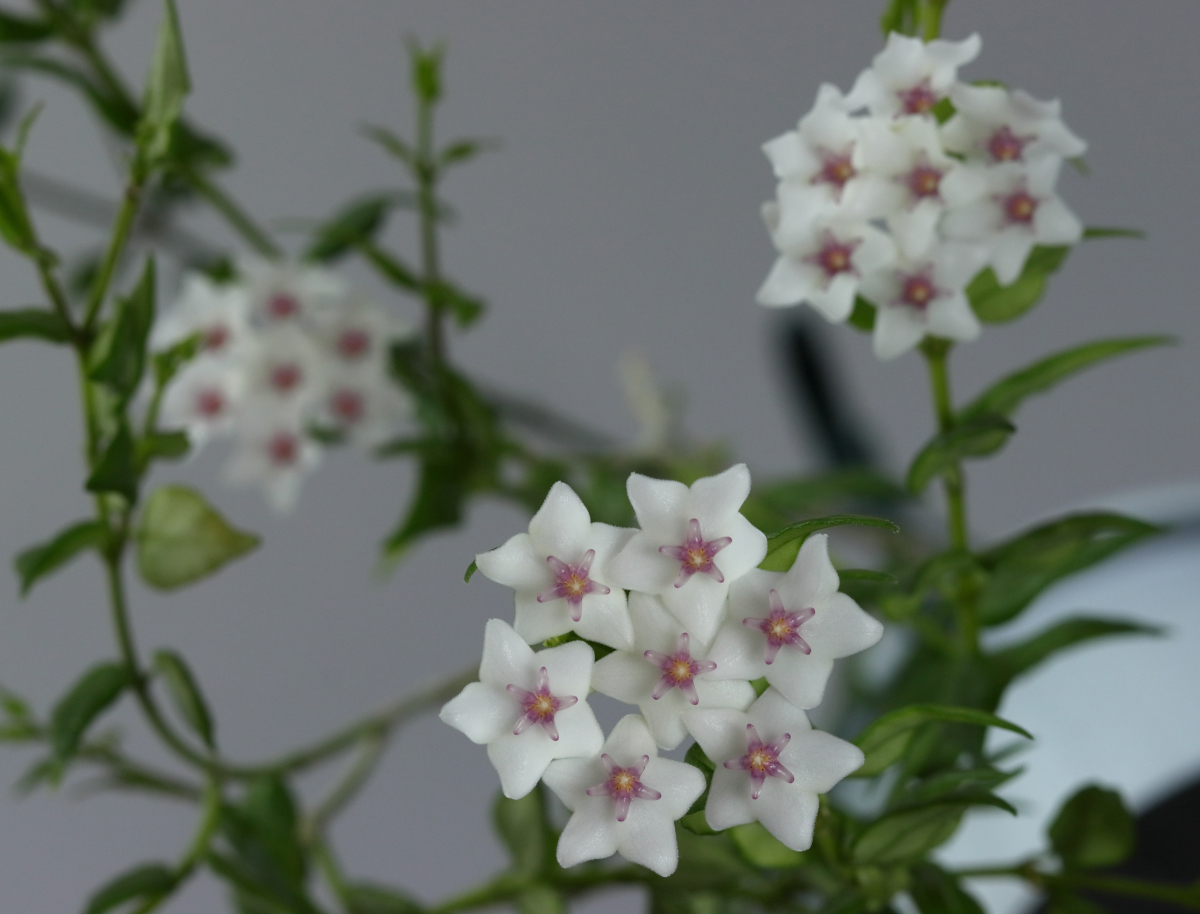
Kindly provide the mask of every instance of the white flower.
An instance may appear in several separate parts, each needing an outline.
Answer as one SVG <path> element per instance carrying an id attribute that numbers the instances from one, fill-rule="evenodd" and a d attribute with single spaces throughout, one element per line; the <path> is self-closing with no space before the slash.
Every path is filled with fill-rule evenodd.
<path id="1" fill-rule="evenodd" d="M 632 649 L 617 651 L 597 661 L 593 674 L 593 689 L 622 701 L 638 705 L 659 747 L 667 750 L 676 748 L 688 735 L 681 716 L 685 709 L 696 707 L 747 709 L 757 695 L 748 681 L 714 681 L 712 675 L 717 665 L 706 659 L 706 645 L 688 634 L 657 597 L 635 592 L 630 595 L 630 611 L 633 621 L 634 636 Z"/>
<path id="2" fill-rule="evenodd" d="M 553 760 L 595 756 L 600 751 L 604 736 L 587 701 L 594 656 L 590 647 L 579 641 L 534 653 L 508 624 L 493 618 L 487 622 L 479 682 L 469 684 L 440 710 L 440 720 L 461 731 L 476 744 L 486 744 L 490 761 L 497 770 L 505 796 L 516 799 L 529 794 Z"/>
<path id="3" fill-rule="evenodd" d="M 247 337 L 249 300 L 244 287 L 234 284 L 217 284 L 203 274 L 191 273 L 183 277 L 180 294 L 175 306 L 158 319 L 152 332 L 150 349 L 160 351 L 196 333 L 201 333 L 199 358 L 219 359 L 228 357 L 235 353 Z"/>
<path id="4" fill-rule="evenodd" d="M 865 107 L 875 116 L 929 115 L 936 104 L 947 95 L 956 79 L 958 68 L 974 59 L 980 51 L 981 41 L 977 34 L 959 42 L 937 40 L 927 43 L 918 38 L 891 33 L 885 47 L 873 60 L 872 66 L 860 74 L 845 101 L 851 111 Z"/>
<path id="5" fill-rule="evenodd" d="M 890 360 L 914 348 L 927 335 L 963 341 L 976 340 L 981 328 L 964 291 L 966 286 L 987 261 L 987 250 L 979 246 L 953 242 L 944 242 L 934 247 L 930 257 L 900 261 L 888 269 L 878 271 L 864 279 L 861 294 L 877 306 L 873 337 L 874 355 L 883 360 Z"/>
<path id="6" fill-rule="evenodd" d="M 657 747 L 644 721 L 637 715 L 628 715 L 616 724 L 598 757 L 553 761 L 543 779 L 573 814 L 563 831 L 557 848 L 557 860 L 563 868 L 618 853 L 632 863 L 640 864 L 664 877 L 674 872 L 679 861 L 674 822 L 683 816 L 705 789 L 705 777 L 692 765 L 657 757 Z"/>
<path id="7" fill-rule="evenodd" d="M 1068 129 L 1062 121 L 1060 103 L 1056 100 L 1043 103 L 1022 90 L 1010 91 L 1004 87 L 957 84 L 950 89 L 950 97 L 957 112 L 941 129 L 942 140 L 947 149 L 988 164 L 1000 164 L 1008 162 L 1029 162 L 1047 154 L 1067 159 L 1083 155 L 1088 145 Z"/>
<path id="8" fill-rule="evenodd" d="M 320 448 L 306 433 L 297 418 L 251 410 L 240 415 L 237 446 L 224 471 L 226 481 L 234 485 L 256 485 L 261 487 L 268 502 L 274 510 L 284 514 L 295 507 L 303 477 L 313 470 L 320 461 Z"/>
<path id="9" fill-rule="evenodd" d="M 320 417 L 322 421 L 342 431 L 357 445 L 368 448 L 381 444 L 396 434 L 412 412 L 411 402 L 406 394 L 384 374 L 369 367 L 361 368 L 345 368 L 333 372 L 327 379 L 320 408 Z"/>
<path id="10" fill-rule="evenodd" d="M 685 724 L 716 767 L 706 803 L 706 819 L 710 827 L 718 831 L 757 820 L 788 848 L 802 852 L 811 846 L 819 794 L 829 791 L 837 782 L 861 766 L 865 756 L 856 746 L 823 732 L 812 730 L 804 712 L 792 705 L 773 688 L 768 690 L 745 712 L 718 709 L 685 711 Z"/>
<path id="11" fill-rule="evenodd" d="M 763 677 L 794 705 L 806 709 L 819 705 L 835 660 L 864 650 L 880 640 L 884 627 L 864 611 L 850 597 L 838 591 L 839 578 L 829 558 L 826 534 L 814 534 L 804 542 L 790 571 L 783 573 L 754 570 L 734 584 L 730 593 L 729 620 L 720 630 L 707 657 L 718 665 L 708 679 L 755 679 Z"/>
<path id="12" fill-rule="evenodd" d="M 1057 157 L 1044 156 L 1023 166 L 1014 163 L 986 168 L 984 172 L 988 185 L 988 194 L 978 202 L 946 214 L 942 225 L 947 236 L 980 243 L 988 248 L 990 262 L 1001 284 L 1008 285 L 1017 279 L 1034 245 L 1067 245 L 1076 243 L 1082 238 L 1082 224 L 1053 191 L 1062 160 Z"/>
<path id="13" fill-rule="evenodd" d="M 633 472 L 627 482 L 627 494 L 641 527 L 611 562 L 609 572 L 614 585 L 658 596 L 697 641 L 710 642 L 721 620 L 723 606 L 730 583 L 753 569 L 766 555 L 767 537 L 738 512 L 750 491 L 750 473 L 744 464 L 739 464 L 718 475 L 697 480 L 690 488 L 679 482 L 653 479 Z"/>
<path id="14" fill-rule="evenodd" d="M 512 536 L 502 547 L 475 556 L 478 570 L 489 578 L 515 590 L 515 630 L 530 644 L 572 631 L 583 638 L 622 649 L 632 645 L 633 633 L 624 591 L 615 583 L 610 567 L 611 560 L 636 532 L 593 521 L 578 495 L 566 483 L 555 482 L 538 512 L 530 521 L 529 532 Z"/>
<path id="15" fill-rule="evenodd" d="M 862 277 L 888 265 L 895 257 L 895 246 L 889 237 L 866 221 L 851 219 L 812 219 L 806 234 L 783 226 L 782 212 L 808 204 L 803 201 L 789 199 L 790 190 L 781 184 L 779 204 L 766 204 L 762 213 L 780 254 L 756 296 L 760 304 L 777 307 L 807 302 L 831 323 L 845 321 L 851 314 Z"/>
<path id="16" fill-rule="evenodd" d="M 193 450 L 197 450 L 211 439 L 232 433 L 235 428 L 238 411 L 244 398 L 246 387 L 244 373 L 236 364 L 227 359 L 203 358 L 184 367 L 167 388 L 163 396 L 159 424 L 165 429 L 181 429 L 186 431 Z"/>
<path id="17" fill-rule="evenodd" d="M 320 267 L 255 260 L 248 260 L 238 265 L 246 281 L 252 317 L 266 327 L 295 321 L 308 322 L 317 320 L 326 309 L 337 308 L 347 296 L 347 286 L 339 275 Z"/>
<path id="18" fill-rule="evenodd" d="M 309 337 L 292 323 L 268 327 L 256 334 L 254 346 L 244 354 L 249 392 L 263 412 L 278 415 L 300 415 L 318 399 L 324 387 L 328 360 Z"/>
<path id="19" fill-rule="evenodd" d="M 334 361 L 346 367 L 361 369 L 371 369 L 383 375 L 387 372 L 388 350 L 391 343 L 412 337 L 412 328 L 369 299 L 355 296 L 336 307 L 323 309 L 316 314 L 316 332 Z"/>

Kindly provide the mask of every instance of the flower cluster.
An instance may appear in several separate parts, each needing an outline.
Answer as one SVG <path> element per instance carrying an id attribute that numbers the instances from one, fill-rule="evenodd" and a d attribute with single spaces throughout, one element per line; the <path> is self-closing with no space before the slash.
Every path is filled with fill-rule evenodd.
<path id="1" fill-rule="evenodd" d="M 964 291 L 978 271 L 989 265 L 1003 286 L 1017 279 L 1033 246 L 1074 244 L 1081 238 L 1082 226 L 1054 192 L 1062 160 L 1080 156 L 1087 147 L 1061 121 L 1058 101 L 1040 102 L 1026 93 L 996 85 L 971 85 L 957 79 L 958 68 L 976 58 L 982 45 L 977 35 L 960 42 L 921 40 L 892 33 L 870 68 L 860 74 L 848 95 L 829 83 L 821 86 L 813 108 L 793 130 L 763 145 L 779 181 L 776 199 L 764 205 L 762 214 L 780 256 L 756 296 L 762 305 L 783 306 L 806 302 L 832 323 L 848 320 L 860 295 L 876 308 L 873 348 L 880 359 L 891 359 L 915 347 L 927 334 L 955 340 L 976 339 L 981 329 Z"/>
<path id="2" fill-rule="evenodd" d="M 486 748 L 508 798 L 521 798 L 543 780 L 573 814 L 560 838 L 556 857 L 564 867 L 617 854 L 667 876 L 679 861 L 673 822 L 684 816 L 707 788 L 701 769 L 657 756 L 693 737 L 715 765 L 704 817 L 717 830 L 757 821 L 795 851 L 810 847 L 819 795 L 862 764 L 863 754 L 853 745 L 811 728 L 804 711 L 820 703 L 834 661 L 878 642 L 883 627 L 840 590 L 824 534 L 808 537 L 788 573 L 760 571 L 768 539 L 739 512 L 751 486 L 747 468 L 739 465 L 689 486 L 632 474 L 626 488 L 641 529 L 622 529 L 592 521 L 584 504 L 567 484 L 556 483 L 525 532 L 475 559 L 480 573 L 515 590 L 515 625 L 494 619 L 487 623 L 479 678 L 443 707 L 440 718 Z M 587 701 L 591 689 L 638 707 L 605 738 Z M 758 698 L 752 681 L 765 678 L 768 686 Z M 610 649 L 597 661 L 593 645 Z"/>
<path id="3" fill-rule="evenodd" d="M 186 430 L 194 451 L 215 437 L 234 436 L 237 445 L 225 473 L 231 483 L 261 485 L 270 504 L 283 512 L 294 506 L 302 477 L 319 463 L 321 446 L 311 433 L 318 428 L 369 448 L 392 436 L 410 411 L 407 397 L 387 376 L 388 344 L 409 335 L 407 329 L 375 303 L 352 294 L 337 276 L 318 267 L 245 263 L 240 280 L 220 285 L 200 273 L 185 276 L 179 302 L 156 325 L 151 346 L 159 351 L 198 334 L 199 354 L 173 379 L 162 398 L 162 426 Z"/>

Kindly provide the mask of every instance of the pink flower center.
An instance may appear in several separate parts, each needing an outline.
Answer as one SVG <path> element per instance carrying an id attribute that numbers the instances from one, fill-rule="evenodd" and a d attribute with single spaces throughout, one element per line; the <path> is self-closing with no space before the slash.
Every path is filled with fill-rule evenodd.
<path id="1" fill-rule="evenodd" d="M 214 418 L 224 411 L 226 404 L 225 394 L 217 388 L 205 388 L 197 392 L 195 399 L 195 407 L 197 414 L 208 419 Z"/>
<path id="2" fill-rule="evenodd" d="M 574 623 L 581 620 L 583 597 L 593 593 L 604 595 L 610 594 L 611 589 L 605 585 L 591 580 L 589 576 L 591 566 L 595 557 L 595 550 L 588 549 L 578 563 L 573 564 L 565 562 L 553 556 L 547 556 L 546 560 L 554 576 L 554 582 L 537 596 L 537 602 L 542 603 L 565 598 Z"/>
<path id="3" fill-rule="evenodd" d="M 825 150 L 821 150 L 822 164 L 820 169 L 811 180 L 812 184 L 827 184 L 833 187 L 838 197 L 846 183 L 857 175 L 857 171 L 853 165 L 850 151 L 835 153 Z"/>
<path id="4" fill-rule="evenodd" d="M 230 333 L 229 329 L 226 325 L 218 323 L 209 327 L 203 332 L 202 341 L 202 348 L 207 351 L 211 352 L 215 352 L 219 351 L 225 347 L 230 337 Z"/>
<path id="5" fill-rule="evenodd" d="M 845 242 L 839 240 L 827 231 L 822 240 L 822 244 L 818 251 L 806 259 L 820 268 L 826 275 L 827 279 L 831 279 L 840 273 L 854 272 L 854 266 L 852 260 L 854 252 L 861 242 L 860 240 Z"/>
<path id="6" fill-rule="evenodd" d="M 720 583 L 724 582 L 724 576 L 713 560 L 716 554 L 733 542 L 731 537 L 722 537 L 708 541 L 704 540 L 698 519 L 694 518 L 689 521 L 687 538 L 683 544 L 678 546 L 666 545 L 659 547 L 659 552 L 681 561 L 681 568 L 673 586 L 677 588 L 682 587 L 694 574 L 701 573 L 711 577 Z"/>
<path id="7" fill-rule="evenodd" d="M 675 653 L 669 655 L 650 650 L 644 652 L 644 658 L 664 672 L 651 695 L 657 701 L 673 688 L 679 688 L 691 704 L 698 705 L 699 699 L 693 679 L 697 676 L 715 670 L 717 665 L 710 661 L 696 661 L 690 656 L 689 635 L 685 632 L 678 637 Z"/>
<path id="8" fill-rule="evenodd" d="M 299 365 L 292 363 L 281 363 L 272 367 L 270 372 L 269 383 L 278 393 L 285 394 L 292 392 L 302 381 L 303 373 Z"/>
<path id="9" fill-rule="evenodd" d="M 609 754 L 603 753 L 600 758 L 607 771 L 606 780 L 586 790 L 588 796 L 611 796 L 614 800 L 614 810 L 617 821 L 624 822 L 627 816 L 632 799 L 656 800 L 661 798 L 661 793 L 642 784 L 640 779 L 649 761 L 649 755 L 644 755 L 633 764 L 625 767 L 619 766 Z"/>
<path id="10" fill-rule="evenodd" d="M 997 198 L 1003 210 L 1005 217 L 1010 223 L 1028 226 L 1032 224 L 1037 209 L 1040 202 L 1023 188 L 1005 196 Z"/>
<path id="11" fill-rule="evenodd" d="M 930 113 L 939 101 L 939 97 L 933 91 L 927 78 L 917 85 L 905 90 L 901 90 L 896 93 L 901 103 L 903 113 L 911 115 L 922 115 Z"/>
<path id="12" fill-rule="evenodd" d="M 539 724 L 554 742 L 560 738 L 555 722 L 555 717 L 558 712 L 577 704 L 578 698 L 574 696 L 555 697 L 551 692 L 546 668 L 542 667 L 538 672 L 535 691 L 527 691 L 513 684 L 507 685 L 507 689 L 521 705 L 522 715 L 517 721 L 513 730 L 513 735 L 519 735 L 535 723 Z"/>
<path id="13" fill-rule="evenodd" d="M 330 408 L 336 420 L 343 424 L 350 425 L 359 422 L 362 418 L 365 411 L 363 395 L 358 391 L 350 389 L 340 389 L 334 392 L 330 400 Z"/>
<path id="14" fill-rule="evenodd" d="M 940 193 L 940 182 L 943 176 L 944 172 L 927 163 L 920 163 L 906 176 L 902 179 L 909 190 L 913 198 L 918 201 L 927 198 L 938 198 Z"/>
<path id="15" fill-rule="evenodd" d="M 300 311 L 299 301 L 292 295 L 285 293 L 276 293 L 269 300 L 267 304 L 267 313 L 270 318 L 278 320 L 285 320 L 295 317 Z"/>
<path id="16" fill-rule="evenodd" d="M 765 618 L 743 618 L 743 625 L 763 632 L 767 637 L 765 652 L 765 664 L 772 664 L 781 647 L 786 645 L 795 649 L 806 655 L 811 653 L 811 648 L 799 633 L 801 625 L 815 616 L 815 608 L 806 608 L 796 611 L 787 611 L 777 590 L 771 589 L 769 596 L 770 614 Z"/>
<path id="17" fill-rule="evenodd" d="M 901 277 L 901 288 L 898 300 L 900 304 L 907 305 L 923 312 L 931 302 L 939 296 L 939 291 L 932 281 L 928 271 Z"/>
<path id="18" fill-rule="evenodd" d="M 769 744 L 764 744 L 759 737 L 753 725 L 747 724 L 747 751 L 744 756 L 723 762 L 726 769 L 740 769 L 748 772 L 752 783 L 751 798 L 757 800 L 767 777 L 776 777 L 793 784 L 795 776 L 779 762 L 779 756 L 790 740 L 790 734 L 785 733 Z"/>
<path id="19" fill-rule="evenodd" d="M 277 432 L 268 439 L 266 446 L 267 455 L 272 464 L 282 467 L 290 466 L 295 463 L 299 455 L 300 445 L 297 437 L 289 432 Z"/>
<path id="20" fill-rule="evenodd" d="M 1023 157 L 1023 149 L 1034 137 L 1019 137 L 1007 126 L 1002 126 L 990 137 L 986 144 L 986 149 L 995 162 L 1020 161 Z"/>
<path id="21" fill-rule="evenodd" d="M 367 332 L 360 329 L 347 329 L 339 335 L 336 345 L 338 353 L 344 358 L 352 361 L 363 357 L 369 351 L 371 338 Z"/>

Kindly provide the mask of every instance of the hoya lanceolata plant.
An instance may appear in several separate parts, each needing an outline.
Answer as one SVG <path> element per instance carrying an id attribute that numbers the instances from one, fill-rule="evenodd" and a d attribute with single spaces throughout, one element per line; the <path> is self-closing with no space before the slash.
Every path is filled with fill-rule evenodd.
<path id="1" fill-rule="evenodd" d="M 1036 306 L 1078 242 L 1132 231 L 1088 228 L 1055 190 L 1061 168 L 1081 165 L 1087 145 L 1064 122 L 1059 105 L 1012 87 L 1002 59 L 978 79 L 981 37 L 941 38 L 942 0 L 892 0 L 883 17 L 884 47 L 848 88 L 822 84 L 798 124 L 763 145 L 779 189 L 762 213 L 777 257 L 756 296 L 765 307 L 803 307 L 867 333 L 879 358 L 922 357 L 929 365 L 934 430 L 901 483 L 861 465 L 815 476 L 761 481 L 722 448 L 697 445 L 683 435 L 642 365 L 625 366 L 644 433 L 635 445 L 617 446 L 576 417 L 486 387 L 450 359 L 449 330 L 469 327 L 486 305 L 442 270 L 442 234 L 453 213 L 442 192 L 446 176 L 490 147 L 483 139 L 439 140 L 434 119 L 443 94 L 443 49 L 409 44 L 410 80 L 417 118 L 411 133 L 377 125 L 365 133 L 397 166 L 398 186 L 363 193 L 312 230 L 293 256 L 220 183 L 231 150 L 184 115 L 189 79 L 180 24 L 169 0 L 142 86 L 127 85 L 100 42 L 122 13 L 122 0 L 35 0 L 22 10 L 0 8 L 0 48 L 9 88 L 26 72 L 58 80 L 81 95 L 124 158 L 127 182 L 100 245 L 83 255 L 53 251 L 38 234 L 22 153 L 38 112 L 27 112 L 0 153 L 0 234 L 40 280 L 43 304 L 0 312 L 0 340 L 31 339 L 72 352 L 84 419 L 82 484 L 94 508 L 15 558 L 22 593 L 87 552 L 101 560 L 116 652 L 85 671 L 44 711 L 5 691 L 0 739 L 39 751 L 19 789 L 53 789 L 71 779 L 193 805 L 196 828 L 181 848 L 120 872 L 81 903 L 87 913 L 155 911 L 202 870 L 227 883 L 233 909 L 254 914 L 413 914 L 514 906 L 531 914 L 566 911 L 574 898 L 618 884 L 643 887 L 651 911 L 980 912 L 970 879 L 1020 879 L 1043 893 L 1055 912 L 1092 911 L 1092 891 L 1200 907 L 1200 887 L 1151 884 L 1106 873 L 1133 850 L 1133 821 L 1115 792 L 1084 782 L 1028 856 L 956 871 L 937 854 L 974 808 L 1016 811 L 1002 795 L 1030 734 L 995 714 L 1009 684 L 1063 650 L 1092 639 L 1148 632 L 1131 620 L 1081 615 L 998 649 L 983 635 L 1015 619 L 1050 585 L 1158 532 L 1152 525 L 1112 513 L 1073 513 L 994 544 L 970 540 L 964 464 L 1001 451 L 1024 400 L 1099 362 L 1166 342 L 1160 337 L 1098 340 L 1036 359 L 962 404 L 951 396 L 950 352 Z M 233 760 L 219 746 L 215 716 L 185 658 L 167 645 L 144 654 L 131 624 L 125 583 L 131 573 L 161 591 L 196 585 L 259 544 L 183 484 L 146 485 L 152 469 L 211 447 L 224 451 L 228 483 L 256 487 L 276 510 L 288 511 L 329 447 L 415 464 L 415 483 L 382 550 L 393 566 L 416 540 L 459 522 L 472 498 L 498 495 L 528 509 L 530 524 L 468 568 L 513 591 L 476 636 L 481 662 L 275 759 Z M 436 710 L 496 767 L 499 794 L 490 816 L 512 859 L 509 869 L 439 903 L 360 879 L 332 845 L 329 827 L 372 774 L 387 742 L 408 719 Z M 118 702 L 130 702 L 174 762 L 168 769 L 137 758 L 101 721 Z M 419 322 L 355 289 L 337 269 L 355 257 L 421 311 Z M 941 485 L 948 522 L 943 539 L 901 530 L 913 497 Z M 208 206 L 237 239 L 227 250 L 195 239 L 174 221 L 183 207 Z M 907 653 L 885 683 L 866 684 L 854 666 L 889 630 Z M 350 758 L 326 795 L 302 804 L 293 786 L 298 775 Z M 845 568 L 836 527 L 868 537 L 879 568 Z M 416 220 L 416 252 L 390 250 L 382 230 L 398 212 Z M 807 718 L 836 678 L 850 697 L 816 729 Z M 592 710 L 595 693 L 629 705 L 607 734 Z M 95 200 L 75 194 L 79 219 L 96 219 Z M 71 212 L 72 186 L 57 184 L 58 206 Z M 393 846 L 422 825 L 397 822 Z"/>

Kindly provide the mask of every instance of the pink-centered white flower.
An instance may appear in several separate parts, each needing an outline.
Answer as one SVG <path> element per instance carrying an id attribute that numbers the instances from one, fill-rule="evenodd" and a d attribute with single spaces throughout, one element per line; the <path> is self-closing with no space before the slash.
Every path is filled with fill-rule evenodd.
<path id="1" fill-rule="evenodd" d="M 554 759 L 593 758 L 601 751 L 604 736 L 587 701 L 594 656 L 590 647 L 579 640 L 535 653 L 507 623 L 494 619 L 487 622 L 479 681 L 468 685 L 440 710 L 440 718 L 478 744 L 486 744 L 489 759 L 499 774 L 504 795 L 515 800 L 528 794 L 543 776 Z"/>
<path id="2" fill-rule="evenodd" d="M 581 637 L 617 648 L 629 648 L 634 636 L 624 590 L 614 579 L 610 562 L 636 532 L 592 521 L 586 507 L 568 484 L 556 481 L 539 511 L 531 519 L 528 532 L 514 535 L 501 547 L 475 556 L 478 570 L 493 581 L 515 589 L 515 630 L 530 644 L 573 631 Z"/>
<path id="3" fill-rule="evenodd" d="M 342 432 L 355 444 L 368 448 L 384 443 L 398 433 L 412 414 L 411 400 L 388 376 L 370 366 L 358 367 L 339 367 L 328 372 L 320 396 L 318 418 L 320 422 Z"/>
<path id="4" fill-rule="evenodd" d="M 224 469 L 225 480 L 232 485 L 248 485 L 260 488 L 272 508 L 281 514 L 295 509 L 303 478 L 315 469 L 321 458 L 320 448 L 309 436 L 297 417 L 267 412 L 249 411 L 238 416 L 238 436 L 235 450 Z"/>
<path id="5" fill-rule="evenodd" d="M 928 335 L 965 342 L 979 337 L 981 326 L 965 294 L 965 287 L 986 264 L 988 253 L 983 246 L 952 242 L 943 242 L 933 246 L 929 256 L 899 260 L 889 268 L 877 271 L 863 280 L 862 295 L 877 306 L 873 336 L 873 348 L 876 356 L 883 360 L 890 360 L 914 348 Z"/>
<path id="6" fill-rule="evenodd" d="M 983 169 L 988 192 L 977 202 L 945 215 L 943 227 L 947 236 L 981 244 L 988 248 L 988 259 L 1000 283 L 1007 286 L 1019 277 L 1030 252 L 1035 245 L 1068 245 L 1077 243 L 1082 237 L 1083 225 L 1055 193 L 1055 186 L 1062 160 L 1052 156 L 1044 156 L 1023 166 L 1013 163 Z"/>
<path id="7" fill-rule="evenodd" d="M 255 407 L 276 415 L 304 413 L 318 401 L 325 384 L 328 362 L 312 339 L 295 325 L 291 323 L 270 327 L 257 333 L 252 351 L 248 351 L 243 360 L 246 370 L 249 396 L 256 401 Z"/>
<path id="8" fill-rule="evenodd" d="M 388 350 L 392 343 L 410 338 L 413 329 L 372 300 L 359 296 L 348 298 L 337 307 L 319 310 L 315 318 L 315 333 L 333 360 L 345 368 L 374 370 L 381 374 L 387 371 Z"/>
<path id="9" fill-rule="evenodd" d="M 884 627 L 839 589 L 839 578 L 829 558 L 826 534 L 814 534 L 804 542 L 792 567 L 786 574 L 755 569 L 731 587 L 728 620 L 718 633 L 707 657 L 717 665 L 707 678 L 743 680 L 765 677 L 770 685 L 800 709 L 815 708 L 821 701 L 835 660 L 865 650 L 881 640 Z"/>
<path id="10" fill-rule="evenodd" d="M 927 43 L 918 38 L 893 33 L 888 36 L 885 48 L 874 57 L 871 67 L 860 74 L 845 101 L 850 110 L 865 108 L 873 115 L 886 117 L 931 116 L 933 109 L 949 92 L 957 77 L 957 68 L 975 59 L 982 46 L 978 34 L 961 41 L 935 40 Z"/>
<path id="11" fill-rule="evenodd" d="M 675 481 L 657 480 L 633 472 L 627 482 L 627 494 L 641 527 L 610 562 L 609 573 L 614 586 L 658 596 L 691 636 L 702 643 L 710 641 L 720 623 L 728 586 L 755 567 L 767 553 L 767 537 L 738 512 L 750 492 L 750 476 L 745 464 L 739 464 L 718 475 L 697 480 L 689 487 Z"/>
<path id="12" fill-rule="evenodd" d="M 748 708 L 756 696 L 749 682 L 712 678 L 717 666 L 707 656 L 707 645 L 690 635 L 658 598 L 634 591 L 629 597 L 629 606 L 635 632 L 631 649 L 616 651 L 596 662 L 591 684 L 598 692 L 638 706 L 660 748 L 668 750 L 677 747 L 688 735 L 682 721 L 682 711 L 694 707 Z"/>
<path id="13" fill-rule="evenodd" d="M 276 326 L 294 323 L 313 323 L 319 321 L 324 310 L 338 307 L 345 301 L 348 291 L 346 284 L 340 276 L 322 267 L 247 259 L 239 264 L 239 271 L 244 277 L 252 318 L 262 326 Z"/>
<path id="14" fill-rule="evenodd" d="M 1073 159 L 1086 153 L 1087 144 L 1070 130 L 1062 120 L 1059 100 L 1040 101 L 1022 90 L 1010 90 L 1004 87 L 955 84 L 949 94 L 957 113 L 939 130 L 946 149 L 987 165 L 1030 162 L 1045 156 Z"/>
<path id="15" fill-rule="evenodd" d="M 716 831 L 757 821 L 786 846 L 800 852 L 811 846 L 819 795 L 828 791 L 840 780 L 863 765 L 864 755 L 856 746 L 824 732 L 812 730 L 805 713 L 787 701 L 782 694 L 771 687 L 745 712 L 718 709 L 685 711 L 684 721 L 706 754 L 716 764 L 706 804 L 706 822 Z"/>
<path id="16" fill-rule="evenodd" d="M 201 335 L 198 359 L 218 360 L 232 358 L 246 341 L 249 331 L 249 299 L 244 287 L 236 283 L 218 284 L 203 274 L 189 273 L 183 277 L 180 293 L 176 303 L 157 320 L 150 337 L 150 349 L 160 351 L 195 334 Z"/>
<path id="17" fill-rule="evenodd" d="M 229 435 L 235 430 L 238 412 L 245 398 L 246 384 L 244 372 L 238 365 L 224 358 L 212 359 L 203 358 L 184 367 L 167 388 L 162 401 L 159 423 L 163 428 L 184 430 L 194 451 L 214 438 Z"/>
<path id="18" fill-rule="evenodd" d="M 543 778 L 572 814 L 560 837 L 556 855 L 560 866 L 570 867 L 586 861 L 607 858 L 615 853 L 664 877 L 674 872 L 678 864 L 678 849 L 674 824 L 704 792 L 705 780 L 700 771 L 691 765 L 657 757 L 657 746 L 644 720 L 633 714 L 621 719 L 594 757 L 553 761 Z"/>

